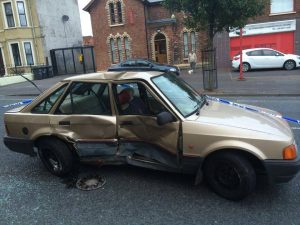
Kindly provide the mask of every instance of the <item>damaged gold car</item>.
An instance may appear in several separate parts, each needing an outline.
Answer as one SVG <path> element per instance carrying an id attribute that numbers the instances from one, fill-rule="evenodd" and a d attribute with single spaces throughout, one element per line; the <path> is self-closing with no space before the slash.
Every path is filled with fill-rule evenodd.
<path id="1" fill-rule="evenodd" d="M 297 148 L 293 134 L 287 122 L 275 117 L 223 104 L 200 95 L 182 80 L 175 76 L 158 72 L 107 72 L 71 77 L 60 82 L 39 96 L 31 104 L 6 112 L 4 117 L 7 136 L 3 138 L 5 145 L 13 151 L 33 156 L 38 154 L 46 168 L 54 175 L 62 176 L 71 172 L 78 159 L 82 162 L 98 162 L 104 164 L 126 164 L 158 170 L 191 174 L 195 174 L 195 184 L 199 183 L 204 177 L 212 189 L 218 194 L 228 199 L 235 200 L 242 199 L 253 191 L 256 185 L 257 175 L 264 174 L 273 182 L 287 182 L 297 174 L 300 165 L 297 153 Z"/>

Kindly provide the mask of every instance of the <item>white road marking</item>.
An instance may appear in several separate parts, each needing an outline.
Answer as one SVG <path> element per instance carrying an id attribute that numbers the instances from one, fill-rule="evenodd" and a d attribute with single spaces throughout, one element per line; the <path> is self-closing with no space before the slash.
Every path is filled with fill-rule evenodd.
<path id="1" fill-rule="evenodd" d="M 291 129 L 296 130 L 300 130 L 300 127 L 291 127 Z"/>

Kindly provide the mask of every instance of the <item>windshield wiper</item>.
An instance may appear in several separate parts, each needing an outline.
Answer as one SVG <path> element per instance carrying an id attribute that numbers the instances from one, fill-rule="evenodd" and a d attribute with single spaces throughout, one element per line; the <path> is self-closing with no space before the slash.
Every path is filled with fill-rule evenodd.
<path id="1" fill-rule="evenodd" d="M 200 115 L 200 111 L 201 109 L 204 105 L 208 106 L 209 104 L 207 100 L 207 96 L 203 94 L 201 96 L 201 100 L 203 101 L 199 101 L 199 105 L 198 106 L 196 115 Z"/>

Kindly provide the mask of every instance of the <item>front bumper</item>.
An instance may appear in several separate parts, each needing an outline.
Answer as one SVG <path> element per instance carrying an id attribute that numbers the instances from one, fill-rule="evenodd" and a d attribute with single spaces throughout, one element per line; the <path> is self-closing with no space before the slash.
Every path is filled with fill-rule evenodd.
<path id="1" fill-rule="evenodd" d="M 32 156 L 36 156 L 36 152 L 34 150 L 34 145 L 33 141 L 19 138 L 7 137 L 8 136 L 4 137 L 4 142 L 5 146 L 11 150 L 12 151 L 28 155 Z"/>
<path id="2" fill-rule="evenodd" d="M 299 157 L 295 160 L 265 160 L 264 163 L 266 170 L 271 182 L 274 183 L 284 183 L 289 181 L 294 178 L 300 169 L 300 159 Z"/>

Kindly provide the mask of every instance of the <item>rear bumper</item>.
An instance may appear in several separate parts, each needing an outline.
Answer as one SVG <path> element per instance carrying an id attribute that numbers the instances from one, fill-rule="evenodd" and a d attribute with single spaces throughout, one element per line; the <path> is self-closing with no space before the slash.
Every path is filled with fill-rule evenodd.
<path id="1" fill-rule="evenodd" d="M 19 138 L 7 137 L 8 136 L 4 137 L 4 142 L 5 146 L 11 150 L 12 151 L 28 155 L 32 156 L 36 156 L 36 152 L 34 150 L 34 145 L 33 141 Z"/>
<path id="2" fill-rule="evenodd" d="M 284 183 L 289 181 L 295 177 L 300 169 L 300 160 L 299 158 L 295 160 L 266 160 L 264 161 L 264 165 L 266 169 L 271 182 L 276 183 Z"/>

